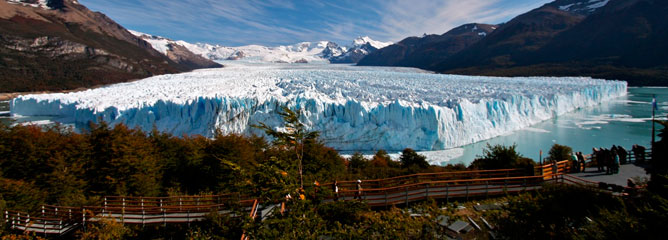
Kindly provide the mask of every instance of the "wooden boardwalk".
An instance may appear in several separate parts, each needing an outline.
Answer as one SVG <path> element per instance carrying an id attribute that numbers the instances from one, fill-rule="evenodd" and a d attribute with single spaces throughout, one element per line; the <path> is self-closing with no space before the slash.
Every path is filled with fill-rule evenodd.
<path id="1" fill-rule="evenodd" d="M 204 220 L 210 213 L 232 214 L 233 205 L 248 212 L 250 216 L 254 218 L 259 215 L 265 216 L 279 205 L 270 205 L 264 206 L 254 198 L 228 195 L 153 197 L 131 197 L 115 196 L 105 197 L 101 206 L 72 207 L 46 205 L 41 207 L 41 211 L 31 214 L 6 210 L 4 214 L 5 223 L 13 229 L 43 234 L 63 235 L 88 223 L 106 220 L 119 222 L 125 224 L 156 224 L 189 223 Z M 406 205 L 429 198 L 449 200 L 454 199 L 467 199 L 473 197 L 482 197 L 497 196 L 540 189 L 546 183 L 573 184 L 594 187 L 598 187 L 598 182 L 589 181 L 569 174 L 571 167 L 570 161 L 562 161 L 557 163 L 556 173 L 552 164 L 536 167 L 533 173 L 529 173 L 524 169 L 511 169 L 430 173 L 415 174 L 384 179 L 366 180 L 362 183 L 361 199 L 372 207 L 383 207 L 397 205 Z M 356 190 L 356 181 L 340 181 L 337 185 L 341 188 L 338 200 L 345 201 L 355 200 Z M 324 201 L 335 201 L 333 196 Z"/>

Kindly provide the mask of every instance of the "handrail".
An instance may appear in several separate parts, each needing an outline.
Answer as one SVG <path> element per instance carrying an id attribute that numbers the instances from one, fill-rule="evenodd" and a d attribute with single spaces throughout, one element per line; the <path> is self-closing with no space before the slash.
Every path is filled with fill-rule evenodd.
<path id="1" fill-rule="evenodd" d="M 242 198 L 237 194 L 221 194 L 200 196 L 138 197 L 109 196 L 105 198 L 104 205 L 100 206 L 68 207 L 64 206 L 44 205 L 41 210 L 41 217 L 13 211 L 5 211 L 5 221 L 10 222 L 12 228 L 27 231 L 50 233 L 60 233 L 82 222 L 98 221 L 103 218 L 120 218 L 121 222 L 130 224 L 173 223 L 181 223 L 201 220 L 212 211 L 220 211 L 228 208 L 228 202 L 236 197 Z M 551 173 L 552 164 L 536 167 L 536 169 L 550 169 L 550 172 L 543 171 L 542 175 L 532 176 L 510 176 L 511 174 L 520 173 L 523 169 L 509 169 L 415 174 L 384 179 L 366 180 L 365 182 L 385 183 L 380 187 L 366 187 L 361 190 L 362 196 L 370 206 L 385 206 L 397 204 L 405 204 L 430 197 L 447 199 L 459 197 L 486 196 L 525 191 L 540 188 L 542 183 L 546 182 L 577 183 L 595 184 L 596 183 L 568 175 L 564 175 L 564 171 L 569 168 L 569 161 L 562 161 L 557 163 L 557 173 Z M 250 217 L 255 218 L 260 204 L 257 199 L 234 200 L 246 208 L 250 208 Z M 339 192 L 341 200 L 352 200 L 357 190 L 341 188 Z M 457 176 L 472 177 L 469 179 L 452 179 L 442 180 L 443 176 Z M 393 186 L 399 180 L 418 180 L 418 182 L 411 182 Z M 334 201 L 333 196 L 325 201 Z M 348 183 L 353 181 L 342 181 L 342 183 Z"/>
<path id="2" fill-rule="evenodd" d="M 379 179 L 375 179 L 365 180 L 365 182 L 380 182 L 384 181 L 400 179 L 405 178 L 409 178 L 417 176 L 422 176 L 445 175 L 457 174 L 480 173 L 487 173 L 498 172 L 519 171 L 523 169 L 497 169 L 495 170 L 480 170 L 458 171 L 443 172 L 425 173 L 418 173 L 406 175 L 392 177 Z M 348 183 L 348 182 L 352 183 L 356 182 L 353 180 L 349 180 L 345 181 L 339 181 L 339 183 Z M 330 184 L 332 183 L 331 181 Z"/>

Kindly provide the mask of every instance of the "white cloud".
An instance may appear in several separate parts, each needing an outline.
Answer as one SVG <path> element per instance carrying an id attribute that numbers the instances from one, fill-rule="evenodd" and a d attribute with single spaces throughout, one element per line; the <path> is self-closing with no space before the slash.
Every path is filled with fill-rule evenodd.
<path id="1" fill-rule="evenodd" d="M 440 34 L 454 27 L 471 22 L 494 23 L 507 20 L 516 15 L 541 5 L 549 0 L 369 0 L 365 1 L 349 0 L 336 1 L 316 0 L 297 2 L 286 0 L 144 0 L 131 1 L 80 0 L 83 4 L 105 13 L 127 27 L 139 30 L 172 38 L 234 45 L 257 44 L 269 45 L 288 44 L 304 41 L 330 40 L 346 44 L 356 37 L 366 35 L 381 41 L 397 41 L 406 37 L 430 33 Z"/>

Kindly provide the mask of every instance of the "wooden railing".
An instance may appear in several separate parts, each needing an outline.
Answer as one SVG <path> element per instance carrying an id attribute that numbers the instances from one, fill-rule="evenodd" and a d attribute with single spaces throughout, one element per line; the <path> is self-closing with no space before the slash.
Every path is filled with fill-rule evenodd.
<path id="1" fill-rule="evenodd" d="M 557 168 L 555 173 L 554 168 L 555 163 L 546 164 L 537 166 L 535 168 L 535 175 L 540 176 L 542 176 L 544 180 L 547 180 L 553 177 L 554 175 L 570 173 L 573 166 L 572 165 L 570 160 L 564 160 L 556 163 Z"/>
<path id="2" fill-rule="evenodd" d="M 257 200 L 242 196 L 226 194 L 218 195 L 155 197 L 134 197 L 112 196 L 105 197 L 101 206 L 67 207 L 46 205 L 41 208 L 37 216 L 19 212 L 9 211 L 4 212 L 5 223 L 13 229 L 46 234 L 64 234 L 87 223 L 108 220 L 129 224 L 151 224 L 188 223 L 204 220 L 207 215 L 213 212 L 224 214 L 231 213 L 231 204 L 250 211 L 250 216 L 255 217 L 258 212 L 259 204 Z M 457 198 L 484 197 L 541 189 L 543 183 L 552 182 L 587 184 L 585 180 L 565 178 L 563 174 L 569 171 L 568 161 L 557 162 L 558 172 L 552 173 L 552 167 L 547 165 L 536 167 L 543 172 L 535 176 L 522 176 L 526 171 L 522 169 L 513 169 L 451 172 L 416 174 L 392 178 L 363 181 L 363 190 L 358 192 L 353 181 L 341 181 L 338 200 L 352 200 L 356 198 L 363 200 L 370 206 L 377 207 L 406 204 L 428 198 L 449 200 Z M 324 201 L 334 201 L 333 196 Z"/>
<path id="3" fill-rule="evenodd" d="M 464 171 L 443 172 L 431 173 L 420 173 L 381 179 L 362 180 L 362 184 L 361 185 L 363 189 L 388 187 L 406 185 L 404 184 L 418 183 L 428 181 L 440 181 L 464 179 L 492 178 L 499 177 L 507 177 L 524 176 L 528 173 L 522 169 L 501 169 L 499 170 L 486 170 Z M 355 189 L 357 183 L 354 179 L 347 181 L 338 181 L 338 185 L 340 189 Z M 330 182 L 323 185 L 329 187 L 334 183 Z"/>
<path id="4" fill-rule="evenodd" d="M 226 202 L 223 197 L 228 195 L 214 195 L 212 196 L 187 196 L 156 198 L 140 197 L 106 197 L 104 206 L 67 207 L 46 205 L 41 207 L 41 214 L 34 215 L 13 211 L 4 211 L 5 223 L 12 229 L 47 234 L 64 234 L 76 227 L 83 226 L 87 223 L 106 220 L 129 224 L 150 224 L 189 223 L 204 220 L 207 215 L 213 212 L 224 213 L 229 213 L 232 205 Z M 256 199 L 237 201 L 238 207 L 249 209 L 253 217 L 257 212 L 258 203 Z"/>
<path id="5" fill-rule="evenodd" d="M 370 206 L 374 207 L 404 204 L 429 198 L 450 200 L 456 198 L 466 198 L 478 196 L 485 196 L 500 195 L 538 189 L 545 181 L 543 176 L 522 176 L 518 177 L 485 178 L 477 179 L 470 179 L 439 181 L 432 181 L 381 188 L 362 189 L 360 196 L 356 190 L 340 190 L 339 200 L 353 200 L 357 198 L 364 200 Z"/>

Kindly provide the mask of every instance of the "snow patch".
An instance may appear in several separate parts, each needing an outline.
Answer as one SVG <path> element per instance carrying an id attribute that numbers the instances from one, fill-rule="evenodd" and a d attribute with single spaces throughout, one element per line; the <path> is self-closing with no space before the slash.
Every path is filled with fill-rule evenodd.
<path id="1" fill-rule="evenodd" d="M 283 106 L 304 111 L 302 120 L 312 130 L 320 131 L 324 142 L 339 150 L 376 150 L 399 151 L 408 147 L 418 150 L 438 150 L 452 148 L 502 135 L 577 109 L 594 105 L 626 94 L 627 82 L 598 80 L 585 77 L 538 77 L 516 78 L 467 76 L 431 74 L 408 68 L 358 67 L 343 65 L 257 64 L 252 65 L 228 64 L 226 68 L 199 70 L 187 73 L 157 76 L 138 81 L 113 85 L 79 92 L 20 96 L 11 101 L 11 113 L 29 116 L 54 116 L 82 124 L 101 119 L 112 124 L 122 123 L 149 131 L 155 126 L 160 130 L 179 136 L 184 134 L 212 136 L 216 128 L 224 133 L 263 134 L 250 126 L 262 122 L 274 127 L 280 127 L 283 123 L 277 112 Z"/>
<path id="2" fill-rule="evenodd" d="M 587 2 L 583 2 L 585 1 L 564 5 L 558 7 L 558 8 L 563 11 L 576 12 L 588 12 L 590 13 L 606 5 L 610 1 L 608 0 L 590 0 Z"/>
<path id="3" fill-rule="evenodd" d="M 13 4 L 20 4 L 24 6 L 28 6 L 37 8 L 41 8 L 47 10 L 51 10 L 51 9 L 48 5 L 48 1 L 46 0 L 38 0 L 37 3 L 27 3 L 23 2 L 20 0 L 7 0 L 8 3 Z"/>

